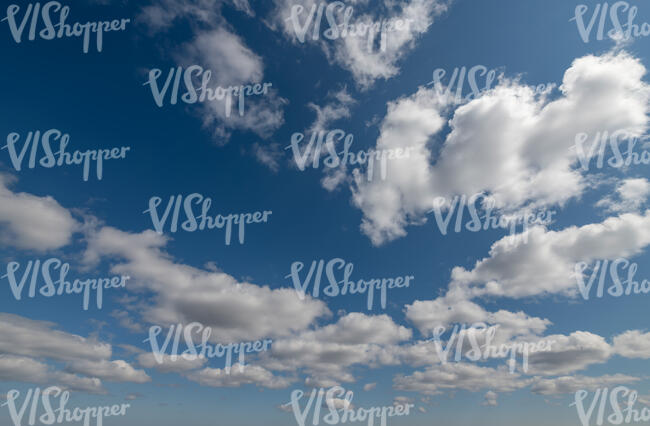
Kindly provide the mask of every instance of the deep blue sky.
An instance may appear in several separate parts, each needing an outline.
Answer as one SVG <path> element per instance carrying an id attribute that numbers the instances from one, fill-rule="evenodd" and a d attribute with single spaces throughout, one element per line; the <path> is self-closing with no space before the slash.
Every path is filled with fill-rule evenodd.
<path id="1" fill-rule="evenodd" d="M 524 84 L 558 83 L 575 58 L 610 51 L 612 41 L 582 43 L 574 22 L 570 22 L 576 3 L 563 0 L 528 1 L 508 0 L 477 1 L 455 0 L 404 55 L 397 76 L 378 80 L 368 89 L 360 89 L 349 71 L 328 60 L 319 46 L 295 44 L 262 21 L 269 8 L 253 5 L 257 15 L 252 18 L 228 5 L 219 6 L 223 17 L 246 45 L 264 60 L 264 77 L 288 103 L 283 106 L 284 124 L 266 139 L 248 130 L 234 130 L 229 139 L 216 137 L 203 125 L 197 108 L 179 104 L 157 108 L 146 85 L 146 71 L 152 68 L 167 70 L 175 64 L 172 51 L 193 38 L 190 24 L 179 21 L 169 31 L 151 34 L 138 19 L 142 2 L 116 0 L 109 4 L 72 3 L 72 21 L 132 17 L 126 32 L 105 33 L 103 52 L 82 53 L 80 40 L 66 39 L 13 42 L 6 20 L 0 24 L 0 49 L 6 62 L 0 80 L 0 135 L 56 128 L 71 135 L 69 150 L 131 146 L 126 159 L 105 162 L 103 180 L 82 181 L 80 167 L 13 170 L 6 150 L 0 151 L 0 171 L 16 177 L 11 191 L 51 197 L 64 207 L 95 216 L 107 226 L 136 234 L 153 227 L 146 213 L 150 196 L 162 196 L 164 205 L 170 195 L 198 193 L 213 199 L 212 212 L 274 211 L 268 224 L 247 225 L 245 244 L 224 245 L 222 231 L 177 232 L 165 248 L 176 262 L 203 269 L 209 261 L 238 280 L 279 288 L 293 286 L 286 276 L 293 261 L 342 258 L 354 264 L 354 277 L 362 278 L 414 275 L 415 283 L 410 289 L 390 291 L 387 310 L 365 311 L 365 297 L 352 296 L 324 299 L 335 317 L 314 323 L 322 326 L 338 319 L 338 310 L 376 315 L 387 313 L 396 323 L 413 329 L 415 339 L 423 337 L 405 317 L 405 305 L 434 298 L 447 288 L 453 266 L 471 269 L 476 261 L 488 256 L 490 246 L 506 232 L 494 231 L 441 235 L 431 215 L 426 225 L 409 227 L 407 236 L 376 246 L 358 229 L 364 213 L 352 205 L 350 191 L 346 185 L 331 193 L 321 187 L 322 170 L 300 171 L 291 166 L 291 151 L 282 149 L 279 171 L 274 172 L 254 159 L 254 145 L 289 145 L 291 133 L 307 130 L 316 117 L 307 103 L 325 104 L 329 93 L 345 86 L 356 103 L 350 107 L 351 114 L 332 125 L 354 135 L 356 150 L 375 146 L 380 126 L 364 123 L 386 116 L 387 102 L 412 94 L 431 80 L 433 69 L 480 65 L 501 69 L 508 78 L 520 74 Z M 302 386 L 301 380 L 284 389 L 258 389 L 252 385 L 233 388 L 203 387 L 176 374 L 163 374 L 147 368 L 151 383 L 104 383 L 109 395 L 72 394 L 74 405 L 111 404 L 134 392 L 142 396 L 132 402 L 127 417 L 105 420 L 105 425 L 175 424 L 282 425 L 294 423 L 293 416 L 275 407 L 289 401 L 290 390 Z M 546 399 L 525 390 L 499 395 L 499 407 L 481 406 L 484 391 L 436 395 L 426 412 L 389 420 L 390 424 L 525 425 L 579 424 L 570 394 Z M 491 298 L 480 303 L 489 311 L 504 309 L 552 320 L 545 334 L 567 334 L 584 329 L 608 339 L 619 333 L 647 327 L 647 295 L 585 300 L 551 296 L 525 299 Z M 0 311 L 36 320 L 53 321 L 64 332 L 88 336 L 96 332 L 101 340 L 113 344 L 113 359 L 132 359 L 116 345 L 129 344 L 148 350 L 144 333 L 133 333 L 120 326 L 109 312 L 121 307 L 115 291 L 106 291 L 103 310 L 82 311 L 79 296 L 14 300 L 5 279 L 1 281 Z M 419 401 L 420 394 L 392 389 L 394 374 L 411 374 L 413 367 L 353 368 L 359 381 L 344 385 L 354 390 L 356 406 L 390 405 L 395 396 L 404 395 Z M 555 230 L 601 222 L 607 215 L 593 205 L 613 189 L 605 185 L 557 207 L 557 221 L 548 227 Z M 8 261 L 62 257 L 76 270 L 85 246 L 84 237 L 77 234 L 68 246 L 46 252 L 20 250 L 5 244 L 0 249 L 0 271 Z M 617 373 L 640 377 L 647 373 L 647 360 L 614 357 L 605 364 L 593 365 L 579 374 L 597 376 Z M 650 37 L 641 37 L 625 49 L 647 66 Z M 647 166 L 640 165 L 627 171 L 605 170 L 605 177 L 649 177 Z M 76 276 L 106 276 L 113 260 L 105 257 L 96 268 Z M 646 252 L 631 259 L 639 264 L 638 279 L 650 276 Z M 636 22 L 650 21 L 650 7 L 641 1 Z M 0 391 L 36 385 L 5 381 Z M 634 384 L 641 393 L 650 393 L 647 381 Z M 376 389 L 364 393 L 363 383 L 378 382 Z M 8 423 L 5 407 L 0 415 Z"/>

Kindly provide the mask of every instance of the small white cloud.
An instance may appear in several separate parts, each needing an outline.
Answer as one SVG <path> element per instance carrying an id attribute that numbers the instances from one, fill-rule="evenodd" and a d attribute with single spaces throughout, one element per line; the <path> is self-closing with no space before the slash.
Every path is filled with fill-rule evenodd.
<path id="1" fill-rule="evenodd" d="M 150 382 L 151 378 L 142 370 L 137 370 L 124 360 L 116 360 L 112 361 L 104 360 L 98 361 L 80 360 L 71 362 L 66 366 L 66 371 L 92 377 L 96 377 L 109 382 L 121 382 L 144 383 Z"/>
<path id="2" fill-rule="evenodd" d="M 278 143 L 273 143 L 266 145 L 262 145 L 256 142 L 253 146 L 253 153 L 257 161 L 262 164 L 268 167 L 272 172 L 277 173 L 280 167 L 280 162 L 283 156 L 282 151 Z"/>
<path id="3" fill-rule="evenodd" d="M 320 40 L 314 40 L 310 37 L 305 38 L 305 42 L 319 45 L 330 62 L 337 64 L 351 72 L 356 83 L 363 89 L 367 89 L 380 79 L 389 79 L 399 74 L 399 61 L 415 48 L 417 39 L 427 32 L 434 19 L 447 10 L 450 1 L 426 0 L 412 0 L 405 2 L 385 2 L 379 7 L 373 3 L 371 8 L 368 1 L 360 0 L 350 5 L 353 13 L 351 23 L 359 22 L 363 23 L 401 20 L 404 25 L 402 30 L 387 32 L 382 36 L 380 32 L 371 38 L 367 36 L 341 38 L 333 40 L 324 40 L 321 33 Z M 298 39 L 292 18 L 293 9 L 301 6 L 302 12 L 298 17 L 299 25 L 308 25 L 307 29 L 310 35 L 315 23 L 308 23 L 308 15 L 320 5 L 314 0 L 274 0 L 275 8 L 267 24 L 274 29 L 279 28 L 286 37 L 297 44 Z M 337 17 L 337 22 L 343 22 L 343 8 L 335 8 L 334 13 Z M 323 31 L 327 27 L 323 21 Z"/>
<path id="4" fill-rule="evenodd" d="M 531 388 L 531 391 L 536 394 L 549 395 L 572 394 L 579 390 L 586 390 L 593 391 L 599 388 L 638 382 L 640 378 L 619 374 L 613 375 L 606 375 L 598 377 L 591 377 L 575 375 L 571 376 L 564 376 L 548 379 L 537 379 Z"/>
<path id="5" fill-rule="evenodd" d="M 129 401 L 138 399 L 142 397 L 143 395 L 139 393 L 135 392 L 137 393 L 132 393 L 128 394 L 125 398 L 125 400 Z"/>
<path id="6" fill-rule="evenodd" d="M 650 332 L 644 333 L 638 330 L 630 330 L 614 337 L 613 342 L 613 348 L 614 352 L 627 358 L 631 358 L 650 359 Z"/>
<path id="7" fill-rule="evenodd" d="M 16 180 L 8 175 L 0 174 L 0 241 L 4 244 L 18 248 L 39 251 L 45 251 L 60 248 L 70 243 L 74 233 L 80 229 L 80 225 L 72 216 L 70 212 L 49 196 L 41 197 L 26 193 L 16 193 L 11 191 L 8 186 Z"/>
<path id="8" fill-rule="evenodd" d="M 488 391 L 484 396 L 484 401 L 481 405 L 488 406 L 497 406 L 498 404 L 497 400 L 498 394 L 492 391 Z"/>
<path id="9" fill-rule="evenodd" d="M 228 374 L 225 369 L 206 368 L 185 374 L 186 378 L 203 386 L 220 387 L 239 387 L 245 385 L 251 384 L 266 388 L 279 389 L 288 387 L 291 382 L 288 378 L 275 376 L 269 371 L 257 365 L 246 365 L 241 372 L 240 364 L 233 364 Z"/>
<path id="10" fill-rule="evenodd" d="M 140 366 L 147 368 L 153 368 L 163 373 L 177 372 L 176 373 L 189 371 L 198 369 L 204 366 L 207 362 L 207 358 L 201 357 L 197 357 L 193 359 L 186 359 L 183 357 L 179 356 L 174 359 L 172 359 L 171 355 L 163 354 L 157 354 L 161 358 L 157 360 L 153 353 L 147 352 L 139 355 L 137 359 Z"/>
<path id="11" fill-rule="evenodd" d="M 625 212 L 638 212 L 647 200 L 650 193 L 650 181 L 644 178 L 630 178 L 622 181 L 616 187 L 616 197 L 610 195 L 599 201 L 595 206 L 603 208 L 608 212 L 618 213 Z"/>
<path id="12" fill-rule="evenodd" d="M 367 383 L 369 384 L 365 384 L 363 388 L 364 391 L 369 391 L 375 389 L 375 388 L 377 385 L 377 383 Z"/>

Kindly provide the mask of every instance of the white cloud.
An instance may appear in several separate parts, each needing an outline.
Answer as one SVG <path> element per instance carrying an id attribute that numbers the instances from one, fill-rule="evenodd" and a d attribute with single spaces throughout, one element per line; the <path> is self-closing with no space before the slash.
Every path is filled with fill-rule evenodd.
<path id="1" fill-rule="evenodd" d="M 141 333 L 145 328 L 139 323 L 133 320 L 127 311 L 119 310 L 115 310 L 111 312 L 111 316 L 119 321 L 119 325 L 125 328 L 134 333 Z"/>
<path id="2" fill-rule="evenodd" d="M 396 396 L 395 398 L 394 396 L 393 404 L 394 406 L 405 405 L 413 402 L 413 399 L 405 396 Z"/>
<path id="3" fill-rule="evenodd" d="M 338 398 L 331 397 L 327 398 L 327 396 L 324 403 L 324 407 L 333 407 L 338 410 L 347 409 L 353 410 L 356 407 L 349 400 Z"/>
<path id="4" fill-rule="evenodd" d="M 490 256 L 477 262 L 471 271 L 461 267 L 453 268 L 451 288 L 457 288 L 467 298 L 466 293 L 474 297 L 486 295 L 518 298 L 549 294 L 577 295 L 577 283 L 575 275 L 576 262 L 592 262 L 598 259 L 612 259 L 631 256 L 637 254 L 650 243 L 650 209 L 643 215 L 628 213 L 606 219 L 600 223 L 589 224 L 581 227 L 572 226 L 559 231 L 549 231 L 541 227 L 531 228 L 528 232 L 528 242 L 509 236 L 505 237 L 493 244 L 490 250 Z"/>
<path id="5" fill-rule="evenodd" d="M 45 357 L 60 361 L 79 360 L 85 360 L 98 361 L 109 358 L 111 354 L 111 346 L 93 339 L 86 338 L 54 329 L 55 323 L 43 321 L 36 321 L 16 315 L 4 313 L 0 313 L 0 352 L 23 356 L 36 357 Z"/>
<path id="6" fill-rule="evenodd" d="M 607 196 L 598 202 L 596 206 L 605 208 L 607 212 L 637 212 L 646 201 L 650 192 L 650 181 L 644 178 L 630 178 L 621 181 L 616 188 L 617 197 Z"/>
<path id="7" fill-rule="evenodd" d="M 470 324 L 481 322 L 491 325 L 499 325 L 493 344 L 510 343 L 520 341 L 535 342 L 542 338 L 552 342 L 551 350 L 530 354 L 527 374 L 534 375 L 567 375 L 585 369 L 592 365 L 605 363 L 616 353 L 631 358 L 646 358 L 650 356 L 650 345 L 645 345 L 646 335 L 638 331 L 629 331 L 615 337 L 613 346 L 602 337 L 586 331 L 576 331 L 568 335 L 542 335 L 551 323 L 546 319 L 531 317 L 524 313 L 501 310 L 493 313 L 487 311 L 473 300 L 485 296 L 517 298 L 536 295 L 557 294 L 572 296 L 577 295 L 574 269 L 576 262 L 618 258 L 637 254 L 650 243 L 650 214 L 649 210 L 645 215 L 627 214 L 607 219 L 601 223 L 570 227 L 559 231 L 547 231 L 543 227 L 533 228 L 527 244 L 505 244 L 508 237 L 496 242 L 492 247 L 489 257 L 481 260 L 469 271 L 461 267 L 454 268 L 447 293 L 433 300 L 415 301 L 406 307 L 406 317 L 427 337 L 437 326 L 445 326 L 450 334 L 452 324 Z M 400 348 L 400 359 L 414 366 L 438 364 L 439 360 L 431 355 L 432 349 L 422 342 L 407 348 Z"/>
<path id="8" fill-rule="evenodd" d="M 510 374 L 506 368 L 495 369 L 466 363 L 448 363 L 428 368 L 423 371 L 416 371 L 411 376 L 397 375 L 394 379 L 394 389 L 408 391 L 415 391 L 431 395 L 441 394 L 444 390 L 459 389 L 471 391 L 477 391 L 483 389 L 493 389 L 498 392 L 511 392 L 530 385 L 532 379 L 523 379 L 517 374 Z"/>
<path id="9" fill-rule="evenodd" d="M 625 179 L 618 188 L 617 191 L 620 195 L 622 200 L 626 202 L 644 202 L 650 193 L 650 182 L 644 178 L 638 178 L 634 179 Z"/>
<path id="10" fill-rule="evenodd" d="M 212 328 L 211 340 L 217 342 L 235 342 L 282 336 L 306 329 L 318 318 L 331 315 L 324 302 L 308 297 L 301 301 L 293 289 L 284 288 L 274 290 L 248 283 L 241 283 L 231 276 L 221 272 L 210 272 L 176 262 L 163 250 L 169 239 L 150 230 L 137 234 L 128 233 L 109 227 L 105 227 L 88 237 L 88 246 L 85 255 L 86 262 L 94 262 L 105 256 L 113 259 L 112 272 L 131 276 L 130 287 L 135 290 L 144 289 L 154 292 L 154 303 L 141 309 L 142 318 L 149 323 L 164 325 L 179 323 L 188 324 L 195 321 Z"/>
<path id="11" fill-rule="evenodd" d="M 532 392 L 537 394 L 546 395 L 569 394 L 574 393 L 579 390 L 584 390 L 593 391 L 599 388 L 632 383 L 640 381 L 638 377 L 633 377 L 619 374 L 613 375 L 606 375 L 598 377 L 578 376 L 580 375 L 558 377 L 549 379 L 538 379 L 531 388 Z"/>
<path id="12" fill-rule="evenodd" d="M 178 65 L 200 65 L 213 74 L 208 85 L 212 88 L 244 85 L 262 82 L 264 75 L 264 66 L 261 56 L 251 50 L 221 14 L 222 1 L 216 0 L 163 0 L 165 1 L 143 7 L 139 18 L 153 32 L 169 30 L 177 21 L 184 20 L 190 23 L 193 33 L 192 40 L 171 53 Z M 271 88 L 268 94 L 246 98 L 244 115 L 240 115 L 235 105 L 229 117 L 227 115 L 224 102 L 220 101 L 200 103 L 198 109 L 204 126 L 210 130 L 216 141 L 221 142 L 228 139 L 233 129 L 249 130 L 264 138 L 268 137 L 284 123 L 282 107 L 287 101 L 277 95 L 277 91 Z M 249 14 L 253 14 L 246 0 L 235 0 L 233 5 Z"/>
<path id="13" fill-rule="evenodd" d="M 346 171 L 347 167 L 340 165 L 339 167 L 332 169 L 328 168 L 325 172 L 326 175 L 321 179 L 321 184 L 323 188 L 330 192 L 335 190 L 346 181 L 347 177 Z"/>
<path id="14" fill-rule="evenodd" d="M 176 55 L 177 62 L 187 66 L 197 64 L 204 66 L 212 72 L 210 87 L 220 86 L 225 87 L 261 83 L 264 75 L 262 58 L 245 45 L 244 41 L 227 26 L 221 26 L 212 30 L 200 32 L 192 41 L 186 44 Z M 265 139 L 284 123 L 282 108 L 286 101 L 276 95 L 276 91 L 271 87 L 266 95 L 245 98 L 245 112 L 241 116 L 234 100 L 231 114 L 227 116 L 224 102 L 219 101 L 203 103 L 200 106 L 204 126 L 210 128 L 215 136 L 226 138 L 230 135 L 231 129 L 249 129 Z"/>
<path id="15" fill-rule="evenodd" d="M 650 406 L 650 395 L 639 395 L 638 398 L 639 403 L 644 404 L 642 405 Z"/>
<path id="16" fill-rule="evenodd" d="M 131 393 L 127 395 L 126 394 L 125 400 L 129 401 L 131 400 L 135 400 L 142 397 L 142 395 L 136 392 L 137 393 Z"/>
<path id="17" fill-rule="evenodd" d="M 116 360 L 112 361 L 106 360 L 95 361 L 83 360 L 74 361 L 67 365 L 66 370 L 75 373 L 81 374 L 87 376 L 96 377 L 109 382 L 121 382 L 144 383 L 151 381 L 151 378 L 142 370 L 136 370 L 127 362 L 123 360 Z"/>
<path id="18" fill-rule="evenodd" d="M 371 383 L 369 383 L 364 385 L 363 388 L 364 391 L 368 391 L 372 390 L 376 387 L 377 383 L 375 382 Z"/>
<path id="19" fill-rule="evenodd" d="M 386 354 L 383 354 L 385 364 L 396 364 L 400 363 L 414 367 L 426 366 L 439 364 L 441 362 L 435 343 L 432 341 L 415 341 L 415 342 L 397 347 L 391 348 L 387 348 Z"/>
<path id="20" fill-rule="evenodd" d="M 433 300 L 421 301 L 417 300 L 406 306 L 406 318 L 415 324 L 422 334 L 430 337 L 433 330 L 441 325 L 451 331 L 451 324 L 462 324 L 471 325 L 477 323 L 485 323 L 489 326 L 498 326 L 497 336 L 506 341 L 515 336 L 522 336 L 526 337 L 539 335 L 551 324 L 549 320 L 529 316 L 523 312 L 514 313 L 504 310 L 491 313 L 475 303 L 464 298 L 468 296 L 463 292 L 452 290 L 445 296 Z"/>
<path id="21" fill-rule="evenodd" d="M 277 173 L 280 167 L 280 162 L 282 158 L 282 152 L 280 147 L 278 143 L 273 143 L 266 145 L 262 145 L 258 143 L 255 143 L 252 148 L 253 150 L 253 154 L 258 162 L 268 167 L 272 172 Z"/>
<path id="22" fill-rule="evenodd" d="M 305 380 L 305 386 L 313 388 L 330 388 L 336 386 L 340 384 L 337 380 L 325 377 L 311 377 L 307 376 Z"/>
<path id="23" fill-rule="evenodd" d="M 635 358 L 650 359 L 650 333 L 644 333 L 638 330 L 629 330 L 613 338 L 613 348 L 614 352 L 627 358 Z"/>
<path id="24" fill-rule="evenodd" d="M 587 331 L 576 331 L 567 336 L 561 335 L 553 335 L 545 336 L 544 340 L 551 341 L 551 350 L 537 352 L 529 354 L 529 374 L 548 375 L 565 375 L 584 369 L 593 364 L 605 363 L 612 355 L 612 348 L 602 337 Z"/>
<path id="25" fill-rule="evenodd" d="M 450 199 L 455 195 L 471 196 L 478 193 L 491 193 L 499 209 L 507 211 L 530 207 L 560 205 L 581 194 L 588 185 L 580 172 L 573 167 L 577 160 L 574 144 L 576 133 L 611 132 L 622 129 L 635 136 L 642 134 L 647 128 L 650 88 L 643 80 L 646 70 L 640 61 L 623 52 L 594 56 L 590 55 L 575 60 L 564 76 L 560 97 L 550 101 L 519 82 L 505 79 L 494 89 L 452 111 L 449 123 L 451 130 L 446 136 L 439 156 L 432 165 L 431 141 L 443 128 L 451 100 L 439 87 L 428 89 L 421 88 L 413 95 L 389 103 L 387 114 L 382 123 L 377 148 L 416 147 L 411 153 L 410 161 L 390 165 L 387 181 L 357 179 L 353 190 L 355 203 L 363 212 L 362 229 L 376 245 L 406 235 L 407 225 L 425 223 L 434 199 L 439 196 Z"/>
<path id="26" fill-rule="evenodd" d="M 376 150 L 384 150 L 411 147 L 409 161 L 386 162 L 386 180 L 375 179 L 368 183 L 366 179 L 358 178 L 353 196 L 354 204 L 363 211 L 364 215 L 361 227 L 362 231 L 369 236 L 375 245 L 406 235 L 405 229 L 412 215 L 415 222 L 422 221 L 423 217 L 416 217 L 414 213 L 429 209 L 433 198 L 431 191 L 432 173 L 429 166 L 431 155 L 426 146 L 430 137 L 440 131 L 446 123 L 439 113 L 444 106 L 446 100 L 432 91 L 421 89 L 414 95 L 388 104 L 388 112 L 381 125 L 379 138 L 376 145 Z"/>
<path id="27" fill-rule="evenodd" d="M 309 128 L 304 131 L 304 136 L 305 142 L 301 148 L 305 160 L 300 160 L 305 164 L 311 164 L 318 156 L 321 165 L 323 164 L 322 159 L 325 155 L 329 155 L 327 143 L 330 138 L 336 152 L 342 152 L 342 139 L 332 138 L 328 132 L 334 131 L 341 132 L 341 138 L 346 131 L 333 128 L 332 124 L 341 119 L 350 117 L 350 109 L 356 102 L 347 91 L 347 87 L 343 86 L 342 88 L 336 91 L 327 93 L 327 101 L 323 107 L 309 102 L 308 107 L 316 112 L 316 118 Z M 342 161 L 336 168 L 323 167 L 324 176 L 321 181 L 322 186 L 328 191 L 333 191 L 346 181 L 347 177 L 347 168 Z M 317 140 L 317 134 L 324 133 L 323 143 L 318 151 L 316 146 L 309 146 L 307 140 Z M 291 148 L 292 159 L 290 164 L 297 168 L 294 150 Z"/>
<path id="28" fill-rule="evenodd" d="M 153 353 L 143 353 L 137 356 L 140 366 L 147 368 L 154 368 L 162 373 L 177 372 L 184 372 L 201 368 L 207 362 L 207 358 L 203 357 L 198 357 L 189 360 L 179 356 L 174 359 L 172 359 L 170 355 L 164 354 L 157 354 L 161 358 L 162 362 L 158 362 Z"/>
<path id="29" fill-rule="evenodd" d="M 399 364 L 397 344 L 409 340 L 412 335 L 411 331 L 394 323 L 392 319 L 386 315 L 370 316 L 359 313 L 349 313 L 337 322 L 311 331 L 306 331 L 292 337 L 282 338 L 274 341 L 270 352 L 261 355 L 260 364 L 271 370 L 293 372 L 302 370 L 309 375 L 308 382 L 311 385 L 326 383 L 330 385 L 356 381 L 349 368 L 356 366 L 378 367 L 382 365 L 394 365 Z"/>
<path id="30" fill-rule="evenodd" d="M 186 374 L 186 378 L 204 386 L 219 387 L 239 387 L 244 385 L 253 384 L 262 387 L 277 389 L 286 388 L 291 382 L 288 378 L 274 376 L 270 371 L 256 365 L 248 365 L 241 371 L 239 364 L 234 364 L 227 375 L 225 369 L 214 368 L 207 368 Z"/>
<path id="31" fill-rule="evenodd" d="M 200 63 L 205 64 L 212 72 L 213 81 L 223 86 L 234 85 L 261 80 L 263 76 L 263 63 L 262 58 L 245 45 L 241 37 L 223 27 L 218 27 L 211 31 L 199 33 L 193 41 L 185 45 L 178 57 L 179 61 L 191 64 Z"/>
<path id="32" fill-rule="evenodd" d="M 11 382 L 21 382 L 48 385 L 54 385 L 73 390 L 77 390 L 92 393 L 105 393 L 100 380 L 97 378 L 91 378 L 81 377 L 71 374 L 54 370 L 46 364 L 27 357 L 2 354 L 0 357 L 0 381 Z"/>
<path id="33" fill-rule="evenodd" d="M 389 79 L 399 73 L 399 62 L 408 52 L 414 49 L 416 40 L 427 31 L 434 19 L 447 10 L 447 2 L 435 0 L 412 0 L 400 3 L 392 2 L 384 2 L 383 6 L 372 5 L 372 10 L 366 0 L 347 2 L 353 9 L 351 23 L 399 19 L 404 20 L 408 19 L 412 20 L 410 25 L 401 31 L 386 32 L 383 49 L 378 49 L 379 35 L 369 42 L 372 49 L 369 50 L 368 37 L 348 37 L 331 40 L 324 39 L 321 33 L 318 41 L 313 40 L 312 34 L 314 25 L 309 25 L 305 42 L 319 44 L 330 61 L 339 65 L 351 72 L 356 82 L 361 88 L 366 89 L 379 79 Z M 296 30 L 290 16 L 294 7 L 300 6 L 304 8 L 297 25 L 307 24 L 307 18 L 313 7 L 318 7 L 316 0 L 275 0 L 275 8 L 268 24 L 273 28 L 279 28 L 287 38 L 297 43 Z M 343 22 L 343 8 L 335 8 L 334 12 L 338 22 Z M 323 18 L 321 32 L 327 28 L 327 20 Z M 378 12 L 384 5 L 386 10 Z"/>
<path id="34" fill-rule="evenodd" d="M 340 43 L 336 43 L 332 56 L 336 62 L 352 72 L 356 82 L 363 88 L 369 88 L 377 79 L 388 79 L 395 76 L 399 73 L 399 62 L 408 52 L 414 49 L 418 38 L 423 34 L 427 32 L 434 19 L 447 10 L 446 2 L 434 0 L 412 0 L 403 4 L 401 11 L 396 13 L 390 13 L 385 19 L 412 20 L 407 30 L 386 33 L 386 50 L 368 52 L 368 39 L 361 37 L 351 37 L 343 38 Z M 376 16 L 368 14 L 359 17 L 359 21 L 377 20 Z"/>
<path id="35" fill-rule="evenodd" d="M 100 379 L 117 382 L 145 383 L 152 379 L 142 370 L 137 370 L 124 360 L 110 360 L 112 349 L 110 344 L 101 342 L 94 338 L 88 338 L 54 329 L 55 323 L 35 320 L 12 314 L 0 313 L 0 352 L 5 354 L 3 360 L 4 374 L 18 381 L 43 384 L 59 384 L 73 389 L 96 393 L 104 392 Z M 65 364 L 64 371 L 58 371 L 41 361 L 42 358 Z M 85 376 L 81 377 L 74 374 Z"/>
<path id="36" fill-rule="evenodd" d="M 183 18 L 189 18 L 190 22 L 207 24 L 220 18 L 219 7 L 221 2 L 218 0 L 191 0 L 187 1 L 169 0 L 162 0 L 143 7 L 138 18 L 139 21 L 143 22 L 152 33 L 167 30 L 173 25 L 176 20 Z"/>
<path id="37" fill-rule="evenodd" d="M 255 14 L 248 1 L 249 0 L 228 0 L 236 9 L 243 12 L 252 17 L 256 16 L 255 15 Z"/>
<path id="38" fill-rule="evenodd" d="M 345 344 L 394 344 L 401 341 L 409 340 L 412 335 L 412 331 L 400 325 L 395 324 L 389 315 L 382 315 L 370 316 L 360 313 L 350 313 L 343 317 L 335 324 L 331 324 L 323 327 L 313 332 L 308 332 L 303 335 L 305 337 L 309 336 L 320 342 L 327 342 Z"/>
<path id="39" fill-rule="evenodd" d="M 485 399 L 482 405 L 487 406 L 497 406 L 498 404 L 497 400 L 498 396 L 498 394 L 492 391 L 488 391 L 484 396 Z"/>
<path id="40" fill-rule="evenodd" d="M 66 245 L 70 242 L 73 235 L 80 227 L 79 223 L 74 219 L 68 210 L 64 208 L 50 196 L 41 197 L 26 193 L 19 193 L 13 192 L 8 188 L 14 179 L 7 175 L 0 174 L 0 242 L 7 245 L 22 249 L 41 251 L 57 249 Z"/>
<path id="41" fill-rule="evenodd" d="M 345 86 L 335 92 L 328 94 L 329 101 L 322 107 L 310 102 L 307 106 L 316 112 L 316 118 L 306 133 L 310 134 L 316 132 L 332 130 L 331 124 L 341 119 L 350 117 L 350 109 L 356 102 L 347 91 Z"/>

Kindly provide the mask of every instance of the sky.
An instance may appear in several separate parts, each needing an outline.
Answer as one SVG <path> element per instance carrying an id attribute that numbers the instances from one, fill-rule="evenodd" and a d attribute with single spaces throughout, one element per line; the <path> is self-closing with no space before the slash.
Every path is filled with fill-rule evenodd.
<path id="1" fill-rule="evenodd" d="M 615 279 L 649 280 L 650 211 L 649 198 L 650 24 L 650 6 L 643 1 L 609 2 L 605 15 L 593 15 L 606 3 L 587 0 L 364 0 L 322 3 L 311 0 L 67 0 L 48 5 L 53 24 L 67 6 L 67 24 L 123 20 L 123 29 L 102 32 L 101 50 L 90 25 L 87 53 L 82 36 L 48 38 L 43 16 L 22 20 L 31 2 L 12 0 L 0 9 L 0 50 L 7 63 L 0 72 L 0 364 L 0 424 L 12 425 L 9 400 L 16 389 L 18 409 L 29 389 L 56 387 L 71 393 L 68 408 L 129 404 L 124 416 L 104 418 L 104 425 L 300 425 L 291 405 L 294 390 L 306 394 L 297 404 L 304 410 L 310 391 L 340 387 L 353 392 L 352 407 L 337 393 L 323 400 L 320 425 L 329 407 L 368 408 L 413 404 L 408 415 L 387 418 L 388 425 L 511 426 L 581 425 L 575 393 L 586 390 L 585 412 L 597 390 L 622 386 L 638 392 L 635 410 L 650 406 L 648 292 L 615 295 Z M 223 357 L 157 362 L 149 339 L 151 327 L 160 327 L 159 344 L 173 325 L 195 323 L 210 330 L 210 345 L 272 340 L 268 348 L 246 356 L 246 367 L 227 370 Z M 43 295 L 44 273 L 25 274 L 27 266 L 51 260 L 69 264 L 68 281 L 118 277 L 124 286 L 104 289 L 101 309 L 92 291 L 85 310 L 82 294 Z M 455 326 L 486 345 L 490 328 L 498 345 L 552 343 L 549 349 L 530 354 L 526 368 L 519 353 L 513 372 L 505 355 L 472 360 L 472 346 L 451 333 Z M 387 288 L 384 305 L 379 288 L 369 309 L 367 293 L 333 295 L 325 290 L 331 279 L 343 281 L 345 267 L 352 282 L 411 277 L 407 288 Z M 30 143 L 47 132 L 53 152 L 67 139 L 66 153 L 119 149 L 105 155 L 100 178 L 90 153 L 87 180 L 81 163 L 47 167 L 47 148 Z M 348 7 L 351 22 L 410 22 L 369 41 L 367 36 L 325 37 L 329 17 L 342 24 Z M 477 196 L 477 216 L 538 217 L 524 228 L 472 228 L 469 209 L 458 222 L 453 207 Z M 186 80 L 200 93 L 201 77 L 216 95 L 230 87 L 251 86 L 242 103 L 234 91 L 230 112 L 222 99 L 186 103 Z M 207 213 L 221 228 L 184 230 L 186 203 L 199 216 L 203 198 L 212 200 Z M 335 164 L 331 151 L 342 152 L 348 139 L 351 152 L 376 158 L 372 175 L 367 164 Z M 607 131 L 603 165 L 582 155 Z M 323 3 L 321 29 L 308 26 L 303 39 L 300 28 Z M 320 294 L 307 276 L 323 260 Z M 630 11 L 638 33 L 616 34 L 616 16 L 625 31 Z M 232 220 L 230 240 L 224 228 L 229 214 L 249 219 L 243 228 Z M 603 297 L 597 297 L 598 271 L 607 260 Z M 617 163 L 616 149 L 624 160 L 629 149 L 643 161 Z M 180 197 L 177 231 L 173 232 L 174 201 Z M 322 134 L 322 147 L 305 148 Z M 169 74 L 194 66 L 194 74 Z M 438 222 L 451 219 L 445 233 Z M 439 347 L 452 348 L 445 360 Z"/>

